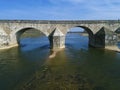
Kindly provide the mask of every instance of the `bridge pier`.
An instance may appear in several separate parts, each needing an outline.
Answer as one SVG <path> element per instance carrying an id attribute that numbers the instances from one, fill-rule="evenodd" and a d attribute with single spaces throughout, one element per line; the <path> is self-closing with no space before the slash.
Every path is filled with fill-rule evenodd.
<path id="1" fill-rule="evenodd" d="M 50 49 L 56 49 L 65 48 L 65 36 L 58 28 L 54 30 L 49 36 L 50 45 Z"/>
<path id="2" fill-rule="evenodd" d="M 119 51 L 120 51 L 120 50 L 117 45 L 118 41 L 118 37 L 116 33 L 112 32 L 111 33 L 107 33 L 105 36 L 105 48 L 110 50 Z"/>
<path id="3" fill-rule="evenodd" d="M 111 30 L 107 29 L 103 27 L 104 28 L 102 28 L 95 34 L 90 36 L 89 39 L 89 45 L 96 48 L 104 48 L 109 50 L 120 51 L 117 45 L 118 41 L 118 37 L 116 33 Z"/>
<path id="4" fill-rule="evenodd" d="M 105 46 L 105 33 L 104 28 L 101 28 L 97 33 L 93 34 L 89 34 L 89 46 L 91 47 L 100 48 L 104 48 Z"/>

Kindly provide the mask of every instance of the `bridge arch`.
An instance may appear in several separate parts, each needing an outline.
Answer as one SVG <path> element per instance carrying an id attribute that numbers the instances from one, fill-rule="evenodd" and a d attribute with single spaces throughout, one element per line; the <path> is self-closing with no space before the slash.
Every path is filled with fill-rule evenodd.
<path id="1" fill-rule="evenodd" d="M 83 29 L 86 33 L 87 31 L 88 37 L 88 44 L 89 46 L 93 46 L 94 40 L 94 35 L 92 31 L 89 27 L 85 26 L 77 25 L 75 26 L 69 27 L 66 34 L 72 29 L 77 28 Z"/>
<path id="2" fill-rule="evenodd" d="M 15 32 L 15 34 L 18 45 L 20 44 L 20 39 L 22 34 L 27 31 L 32 29 L 38 32 L 38 33 L 43 35 L 47 37 L 45 33 L 44 33 L 38 29 L 31 27 L 25 27 L 27 28 L 23 28 Z"/>

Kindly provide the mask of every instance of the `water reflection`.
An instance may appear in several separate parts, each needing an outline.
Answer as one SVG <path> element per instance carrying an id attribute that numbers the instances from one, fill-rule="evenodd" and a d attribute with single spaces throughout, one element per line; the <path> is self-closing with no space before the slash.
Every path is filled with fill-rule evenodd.
<path id="1" fill-rule="evenodd" d="M 74 47 L 75 50 L 84 49 L 88 49 L 88 37 L 86 36 L 80 36 L 80 33 L 68 33 L 66 37 L 66 47 L 68 48 L 72 48 L 73 49 Z"/>
<path id="2" fill-rule="evenodd" d="M 20 40 L 20 46 L 22 51 L 29 51 L 34 49 L 45 48 L 49 48 L 49 42 L 47 37 L 45 36 L 40 36 L 42 37 L 32 38 L 25 38 Z"/>

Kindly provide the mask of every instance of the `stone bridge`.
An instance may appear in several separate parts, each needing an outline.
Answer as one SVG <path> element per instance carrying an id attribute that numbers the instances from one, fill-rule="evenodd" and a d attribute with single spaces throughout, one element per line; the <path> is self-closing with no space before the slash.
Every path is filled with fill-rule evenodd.
<path id="1" fill-rule="evenodd" d="M 73 20 L 65 21 L 67 20 L 61 21 L 57 21 L 39 20 L 0 20 L 0 48 L 13 46 L 15 45 L 19 45 L 20 37 L 26 30 L 33 29 L 38 30 L 43 33 L 47 36 L 50 42 L 50 46 L 52 49 L 57 48 L 64 48 L 65 46 L 65 36 L 70 29 L 76 27 L 80 27 L 84 29 L 84 30 L 88 32 L 89 38 L 89 46 L 90 46 L 98 48 L 106 48 L 112 50 L 118 50 L 117 43 L 120 37 L 120 35 L 118 35 L 120 32 L 120 21 L 118 20 Z"/>

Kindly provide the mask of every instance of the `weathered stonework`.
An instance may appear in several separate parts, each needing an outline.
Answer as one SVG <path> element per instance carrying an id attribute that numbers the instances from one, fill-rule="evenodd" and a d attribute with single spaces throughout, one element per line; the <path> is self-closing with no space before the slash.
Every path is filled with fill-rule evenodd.
<path id="1" fill-rule="evenodd" d="M 50 48 L 53 49 L 64 48 L 65 46 L 65 35 L 57 28 L 50 34 L 49 38 L 50 42 Z"/>
<path id="2" fill-rule="evenodd" d="M 0 30 L 0 47 L 4 47 L 9 45 L 9 36 L 5 33 L 4 29 L 3 31 L 1 27 Z"/>
<path id="3" fill-rule="evenodd" d="M 46 35 L 49 38 L 50 42 L 51 48 L 59 48 L 64 47 L 65 41 L 65 37 L 67 33 L 71 28 L 76 27 L 80 27 L 87 31 L 89 35 L 89 45 L 95 47 L 99 47 L 103 48 L 116 46 L 116 44 L 118 41 L 118 33 L 117 35 L 116 30 L 120 31 L 120 21 L 118 20 L 84 20 L 86 21 L 79 20 L 61 21 L 57 21 L 33 20 L 0 20 L 0 47 L 2 46 L 6 46 L 6 45 L 10 46 L 14 45 L 19 44 L 19 42 L 20 34 L 25 33 L 23 32 L 29 29 L 36 29 L 40 31 Z"/>

